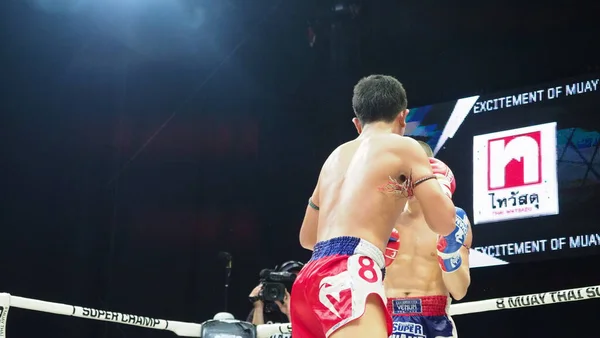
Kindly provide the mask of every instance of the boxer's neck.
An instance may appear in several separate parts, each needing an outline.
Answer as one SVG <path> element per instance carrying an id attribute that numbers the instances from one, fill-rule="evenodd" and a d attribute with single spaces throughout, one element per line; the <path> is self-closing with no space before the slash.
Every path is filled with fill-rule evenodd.
<path id="1" fill-rule="evenodd" d="M 362 131 L 360 135 L 362 137 L 367 137 L 373 135 L 390 133 L 394 132 L 396 128 L 395 127 L 394 123 L 380 122 L 371 122 L 373 123 L 366 124 L 362 129 Z"/>

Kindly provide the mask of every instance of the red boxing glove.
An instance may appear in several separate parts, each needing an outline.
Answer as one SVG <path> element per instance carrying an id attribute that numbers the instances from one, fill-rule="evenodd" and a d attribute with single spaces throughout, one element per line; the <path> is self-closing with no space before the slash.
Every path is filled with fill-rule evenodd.
<path id="1" fill-rule="evenodd" d="M 444 192 L 447 196 L 451 198 L 456 188 L 456 184 L 453 172 L 450 169 L 446 164 L 439 160 L 435 158 L 430 157 L 429 160 L 433 173 L 436 177 Z"/>
<path id="2" fill-rule="evenodd" d="M 395 229 L 393 229 L 386 247 L 385 254 L 385 265 L 386 267 L 390 265 L 394 260 L 395 259 L 400 246 L 399 236 L 399 232 Z"/>

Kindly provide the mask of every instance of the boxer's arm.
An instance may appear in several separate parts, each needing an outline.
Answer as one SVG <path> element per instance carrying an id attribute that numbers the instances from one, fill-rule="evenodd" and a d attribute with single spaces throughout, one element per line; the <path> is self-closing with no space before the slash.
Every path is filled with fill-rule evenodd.
<path id="1" fill-rule="evenodd" d="M 420 204 L 426 222 L 432 231 L 438 234 L 445 236 L 454 231 L 455 210 L 453 202 L 444 192 L 435 178 L 427 155 L 420 145 L 415 141 L 409 138 L 405 138 L 407 144 L 405 154 L 406 164 L 404 170 L 411 172 L 414 187 L 413 192 Z"/>
<path id="2" fill-rule="evenodd" d="M 460 254 L 462 259 L 462 263 L 458 270 L 451 273 L 443 273 L 442 275 L 445 286 L 455 300 L 460 300 L 465 297 L 469 286 L 470 286 L 469 255 L 469 249 L 472 244 L 472 227 L 469 226 L 466 241 L 465 239 L 465 244 L 460 250 Z"/>
<path id="3" fill-rule="evenodd" d="M 299 237 L 300 243 L 302 247 L 309 250 L 313 250 L 315 244 L 317 240 L 318 215 L 320 202 L 319 199 L 319 185 L 320 179 L 319 179 L 312 195 L 308 201 L 303 222 L 300 231 Z"/>

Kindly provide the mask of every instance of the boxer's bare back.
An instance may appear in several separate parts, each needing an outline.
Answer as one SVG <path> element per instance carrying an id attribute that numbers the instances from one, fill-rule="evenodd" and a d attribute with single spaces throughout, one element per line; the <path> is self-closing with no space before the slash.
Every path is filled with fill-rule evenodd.
<path id="1" fill-rule="evenodd" d="M 317 241 L 323 241 L 334 237 L 349 236 L 362 238 L 374 244 L 384 251 L 389 235 L 407 200 L 407 189 L 411 180 L 411 169 L 408 161 L 403 161 L 397 152 L 401 149 L 403 143 L 412 141 L 396 134 L 387 133 L 357 138 L 338 147 L 329 157 L 323 166 L 318 185 L 320 205 L 317 234 Z"/>

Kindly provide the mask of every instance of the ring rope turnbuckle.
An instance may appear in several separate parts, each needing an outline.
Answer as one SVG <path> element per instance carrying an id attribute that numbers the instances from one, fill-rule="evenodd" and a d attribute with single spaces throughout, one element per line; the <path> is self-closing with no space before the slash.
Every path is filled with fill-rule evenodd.
<path id="1" fill-rule="evenodd" d="M 0 338 L 7 338 L 7 320 L 10 307 L 18 308 L 42 312 L 129 325 L 158 330 L 167 330 L 183 337 L 201 337 L 202 324 L 160 319 L 138 315 L 128 314 L 104 310 L 100 310 L 73 305 L 45 301 L 11 295 L 7 293 L 0 293 Z M 507 297 L 455 304 L 450 305 L 449 315 L 459 315 L 491 311 L 538 306 L 600 298 L 600 285 L 578 288 Z M 256 326 L 258 338 L 267 338 L 275 334 L 287 334 L 292 332 L 292 324 L 265 324 Z"/>

